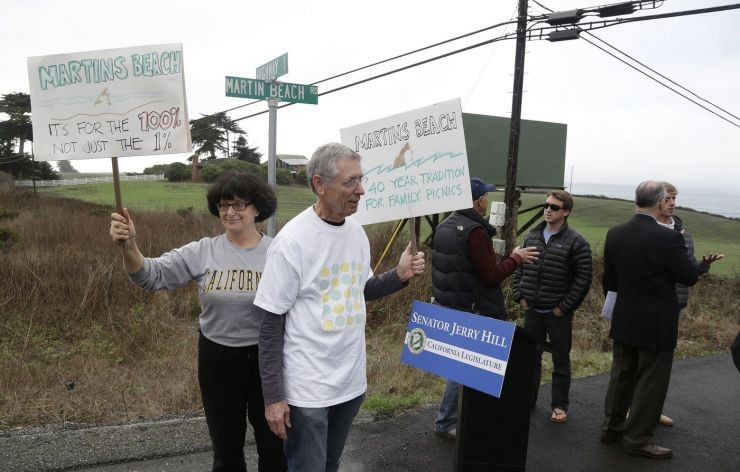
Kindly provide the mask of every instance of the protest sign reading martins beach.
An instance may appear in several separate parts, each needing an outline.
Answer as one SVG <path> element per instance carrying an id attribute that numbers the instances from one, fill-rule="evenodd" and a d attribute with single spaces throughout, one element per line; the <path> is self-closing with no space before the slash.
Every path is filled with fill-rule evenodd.
<path id="1" fill-rule="evenodd" d="M 192 149 L 185 95 L 182 44 L 165 44 L 34 57 L 27 58 L 33 116 L 34 154 L 37 160 L 67 160 L 178 153 L 188 152 Z"/>
<path id="2" fill-rule="evenodd" d="M 368 224 L 413 217 L 470 207 L 472 201 L 460 101 L 456 99 L 347 128 L 341 130 L 341 142 L 363 155 L 362 165 L 364 174 L 368 179 L 365 189 L 366 193 L 354 217 L 363 224 Z"/>

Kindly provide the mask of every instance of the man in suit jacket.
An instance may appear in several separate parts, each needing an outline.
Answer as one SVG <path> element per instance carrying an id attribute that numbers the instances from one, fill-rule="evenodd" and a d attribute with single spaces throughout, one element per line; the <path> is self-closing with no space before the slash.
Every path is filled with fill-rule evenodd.
<path id="1" fill-rule="evenodd" d="M 636 189 L 636 213 L 631 220 L 610 229 L 605 242 L 603 283 L 604 291 L 617 292 L 610 332 L 613 342 L 613 360 L 610 379 L 605 402 L 605 418 L 602 429 L 602 441 L 610 443 L 622 440 L 624 453 L 659 459 L 672 457 L 672 450 L 654 444 L 652 440 L 653 433 L 663 408 L 670 378 L 674 350 L 677 342 L 679 306 L 674 284 L 692 285 L 698 280 L 699 268 L 689 257 L 681 234 L 657 224 L 656 219 L 660 212 L 659 204 L 666 194 L 662 182 L 644 181 Z M 628 407 L 631 411 L 626 419 Z"/>

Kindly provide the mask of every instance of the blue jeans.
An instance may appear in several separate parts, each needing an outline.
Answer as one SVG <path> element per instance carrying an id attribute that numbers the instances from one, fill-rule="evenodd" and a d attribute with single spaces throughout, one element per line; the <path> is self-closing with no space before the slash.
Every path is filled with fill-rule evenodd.
<path id="1" fill-rule="evenodd" d="M 342 453 L 352 423 L 364 400 L 365 395 L 363 394 L 351 400 L 340 404 L 319 408 L 306 408 L 290 405 L 290 416 L 291 426 L 287 431 L 287 439 L 284 446 L 289 472 L 334 472 L 338 471 Z"/>
<path id="2" fill-rule="evenodd" d="M 452 381 L 448 381 L 445 388 L 437 417 L 435 423 L 435 432 L 442 433 L 447 433 L 456 428 L 459 384 Z"/>

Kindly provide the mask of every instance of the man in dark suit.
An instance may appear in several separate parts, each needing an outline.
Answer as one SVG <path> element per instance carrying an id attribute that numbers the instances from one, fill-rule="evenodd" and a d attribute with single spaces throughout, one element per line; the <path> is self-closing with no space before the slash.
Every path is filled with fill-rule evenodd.
<path id="1" fill-rule="evenodd" d="M 629 222 L 610 228 L 605 242 L 603 283 L 604 291 L 617 292 L 612 318 L 610 336 L 613 340 L 613 360 L 610 379 L 605 402 L 605 418 L 602 429 L 601 441 L 609 443 L 622 440 L 624 453 L 659 459 L 672 457 L 672 450 L 653 444 L 652 437 L 663 408 L 670 378 L 674 350 L 677 342 L 679 306 L 675 290 L 676 282 L 691 286 L 698 280 L 699 268 L 689 257 L 681 234 L 659 225 L 656 220 L 660 212 L 659 205 L 665 196 L 665 190 L 661 182 L 644 181 L 636 189 L 636 214 Z M 631 411 L 626 419 L 628 407 Z"/>

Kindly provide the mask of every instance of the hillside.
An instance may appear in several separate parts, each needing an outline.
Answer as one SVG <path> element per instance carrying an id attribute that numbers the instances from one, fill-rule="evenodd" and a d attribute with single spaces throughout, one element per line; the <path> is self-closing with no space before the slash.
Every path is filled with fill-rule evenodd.
<path id="1" fill-rule="evenodd" d="M 679 208 L 677 212 L 695 239 L 697 257 L 710 252 L 725 254 L 725 259 L 713 265 L 712 274 L 734 276 L 740 273 L 740 237 L 740 221 L 690 210 L 683 210 Z M 125 181 L 121 183 L 123 204 L 134 212 L 147 211 L 172 211 L 190 209 L 196 212 L 207 212 L 205 201 L 206 184 L 182 183 L 171 183 L 163 181 Z M 609 228 L 628 219 L 634 213 L 634 205 L 629 201 L 599 197 L 575 197 L 575 210 L 569 219 L 570 224 L 587 238 L 596 254 L 601 253 L 606 233 Z M 316 200 L 308 187 L 291 187 L 279 186 L 277 191 L 278 197 L 278 227 Z M 112 183 L 42 189 L 41 193 L 71 198 L 112 206 L 114 201 Z M 525 193 L 522 197 L 522 210 L 544 201 L 544 195 Z M 519 216 L 519 226 L 523 225 L 534 214 L 530 212 Z M 503 192 L 493 193 L 494 201 L 503 201 Z M 422 235 L 428 234 L 429 229 L 425 223 L 422 227 Z"/>

